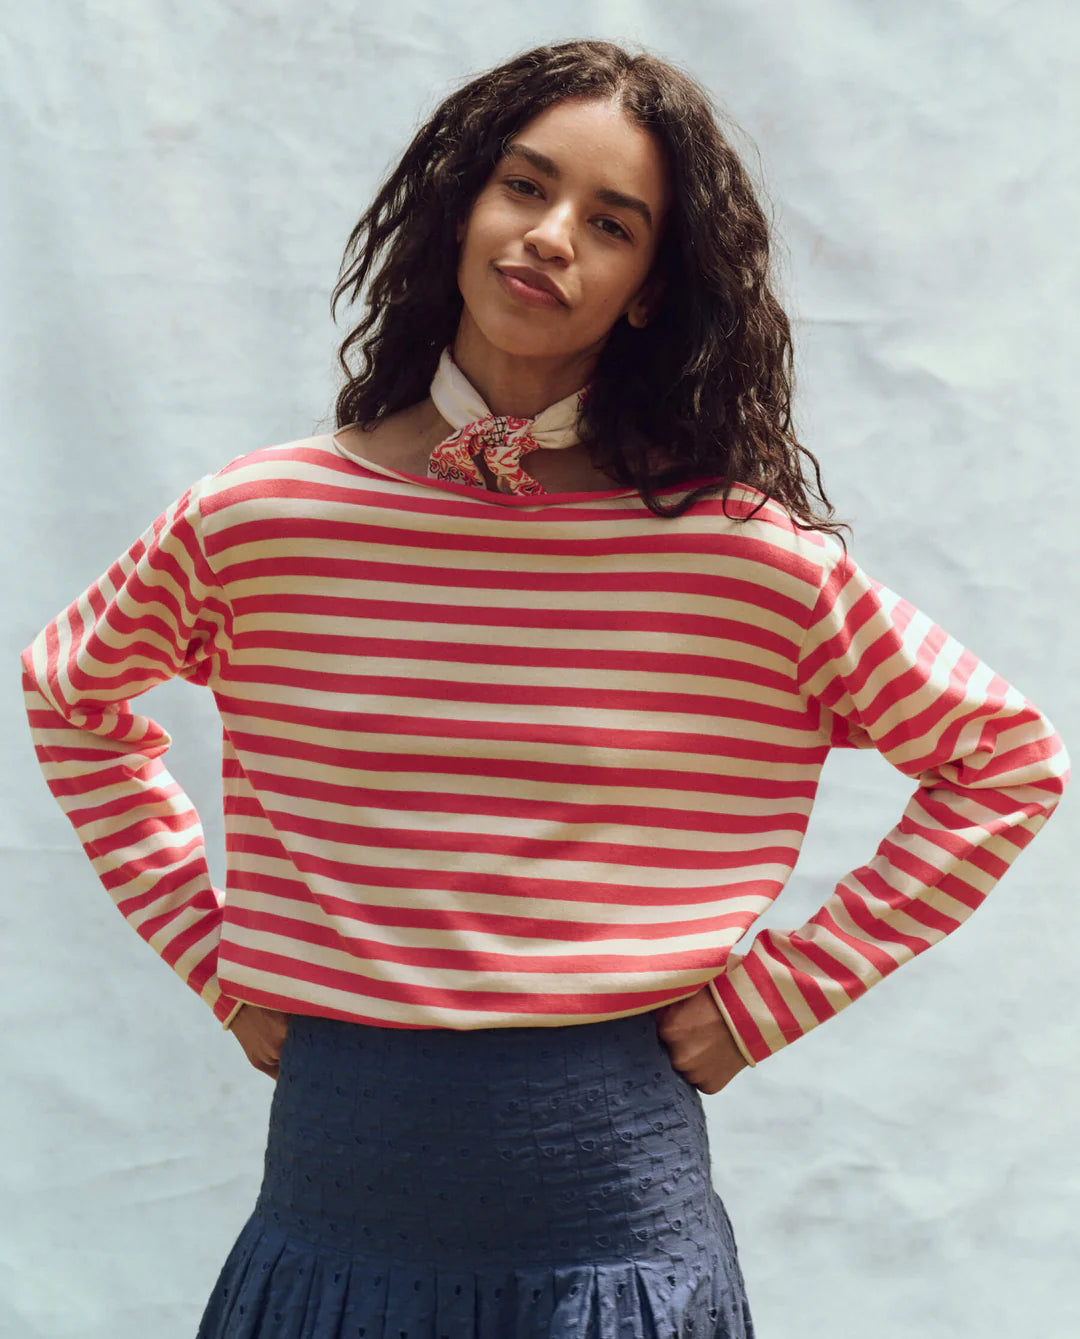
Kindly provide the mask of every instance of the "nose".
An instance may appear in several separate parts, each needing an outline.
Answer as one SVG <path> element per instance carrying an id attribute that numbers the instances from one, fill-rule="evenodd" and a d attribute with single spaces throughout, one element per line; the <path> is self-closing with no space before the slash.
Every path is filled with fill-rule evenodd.
<path id="1" fill-rule="evenodd" d="M 571 207 L 567 205 L 562 207 L 553 206 L 544 212 L 527 232 L 524 239 L 526 243 L 532 245 L 539 255 L 546 259 L 558 256 L 569 260 L 573 255 L 573 244 L 572 240 L 573 226 Z"/>

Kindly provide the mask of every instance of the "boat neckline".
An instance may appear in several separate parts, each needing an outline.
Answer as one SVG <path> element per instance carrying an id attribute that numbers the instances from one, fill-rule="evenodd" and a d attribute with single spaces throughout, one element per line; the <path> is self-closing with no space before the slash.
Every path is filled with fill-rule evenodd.
<path id="1" fill-rule="evenodd" d="M 545 492 L 538 494 L 506 494 L 470 484 L 434 479 L 395 469 L 373 461 L 348 448 L 339 439 L 338 434 L 355 425 L 347 424 L 327 434 L 339 454 L 372 472 L 406 482 L 451 492 L 456 495 L 500 505 L 519 506 L 542 506 L 552 502 L 564 503 L 586 501 L 602 502 L 620 497 L 639 496 L 638 488 L 631 486 L 600 490 L 587 490 L 567 492 Z M 675 491 L 687 492 L 702 484 L 723 482 L 718 477 L 705 475 L 687 482 L 667 485 L 655 491 L 660 495 Z"/>

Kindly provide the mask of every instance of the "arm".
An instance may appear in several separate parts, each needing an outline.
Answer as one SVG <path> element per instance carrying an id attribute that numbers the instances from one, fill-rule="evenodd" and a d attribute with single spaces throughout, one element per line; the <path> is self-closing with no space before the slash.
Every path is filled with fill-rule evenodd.
<path id="1" fill-rule="evenodd" d="M 875 581 L 844 554 L 826 573 L 798 660 L 799 690 L 819 713 L 822 729 L 833 744 L 875 748 L 918 785 L 898 824 L 885 836 L 871 860 L 846 875 L 816 914 L 797 931 L 761 931 L 744 957 L 735 956 L 709 986 L 745 1058 L 754 1065 L 837 1013 L 882 978 L 956 929 L 977 907 L 1054 810 L 1070 772 L 1066 750 L 1051 724 L 1030 701 L 910 604 Z"/>
<path id="2" fill-rule="evenodd" d="M 200 537 L 199 482 L 165 510 L 121 558 L 37 636 L 21 655 L 25 704 L 36 755 L 50 790 L 70 820 L 96 872 L 124 916 L 228 1027 L 240 1004 L 220 992 L 216 971 L 223 897 L 210 882 L 201 823 L 192 803 L 161 761 L 172 739 L 156 721 L 134 712 L 129 699 L 174 676 L 206 684 L 229 646 L 229 606 L 205 555 Z"/>

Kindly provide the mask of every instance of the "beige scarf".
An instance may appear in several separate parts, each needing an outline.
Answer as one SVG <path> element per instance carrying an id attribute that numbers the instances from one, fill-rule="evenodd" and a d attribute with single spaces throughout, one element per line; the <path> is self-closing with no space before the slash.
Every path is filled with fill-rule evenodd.
<path id="1" fill-rule="evenodd" d="M 454 361 L 449 346 L 443 350 L 429 392 L 436 409 L 455 430 L 434 448 L 429 459 L 427 478 L 486 487 L 484 478 L 472 457 L 481 453 L 501 492 L 517 494 L 543 494 L 546 490 L 522 468 L 521 457 L 537 449 L 560 449 L 578 444 L 577 421 L 588 385 L 552 405 L 533 418 L 493 415 L 477 390 Z"/>

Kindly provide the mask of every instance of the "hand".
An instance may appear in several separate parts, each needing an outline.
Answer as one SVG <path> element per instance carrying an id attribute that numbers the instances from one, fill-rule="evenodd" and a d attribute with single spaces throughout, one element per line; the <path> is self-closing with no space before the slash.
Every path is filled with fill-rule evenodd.
<path id="1" fill-rule="evenodd" d="M 279 1057 L 288 1030 L 289 1014 L 245 1002 L 235 1016 L 229 1030 L 235 1034 L 249 1061 L 255 1068 L 276 1080 L 278 1076 Z"/>
<path id="2" fill-rule="evenodd" d="M 656 1011 L 658 1035 L 667 1048 L 673 1067 L 702 1092 L 710 1095 L 720 1091 L 748 1063 L 736 1045 L 725 1018 L 706 983 L 696 994 L 661 1007 Z"/>

